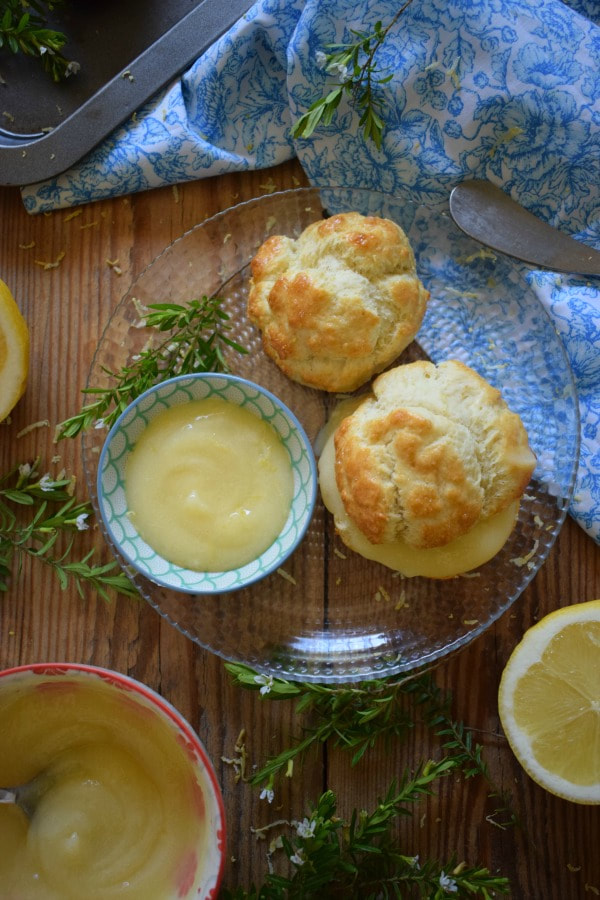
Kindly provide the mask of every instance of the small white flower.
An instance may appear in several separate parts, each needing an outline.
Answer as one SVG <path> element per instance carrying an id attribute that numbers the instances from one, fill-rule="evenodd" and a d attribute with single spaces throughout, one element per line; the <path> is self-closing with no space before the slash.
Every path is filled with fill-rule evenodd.
<path id="1" fill-rule="evenodd" d="M 72 59 L 68 64 L 65 70 L 65 76 L 67 77 L 72 74 L 77 74 L 81 67 L 80 63 Z"/>
<path id="2" fill-rule="evenodd" d="M 31 473 L 31 467 L 30 463 L 26 463 L 19 465 L 19 475 L 24 478 L 28 478 Z"/>
<path id="3" fill-rule="evenodd" d="M 442 871 L 439 880 L 439 884 L 442 889 L 449 893 L 455 893 L 459 890 L 456 882 Z"/>
<path id="4" fill-rule="evenodd" d="M 39 486 L 42 491 L 48 492 L 53 490 L 55 486 L 55 482 L 51 479 L 49 474 L 45 474 L 39 481 Z"/>
<path id="5" fill-rule="evenodd" d="M 94 424 L 94 428 L 97 430 L 101 429 L 105 427 L 105 422 L 103 418 L 100 418 L 96 420 Z"/>
<path id="6" fill-rule="evenodd" d="M 86 523 L 89 513 L 82 513 L 76 517 L 75 524 L 78 530 L 81 531 L 87 530 L 90 526 Z"/>
<path id="7" fill-rule="evenodd" d="M 326 65 L 327 59 L 327 55 L 323 51 L 319 50 L 315 52 L 315 63 L 319 69 L 324 69 Z"/>
<path id="8" fill-rule="evenodd" d="M 340 63 L 334 63 L 327 69 L 330 73 L 337 76 L 341 82 L 345 82 L 349 80 L 350 76 L 349 72 L 348 67 Z"/>
<path id="9" fill-rule="evenodd" d="M 266 799 L 270 805 L 273 801 L 274 797 L 274 793 L 273 789 L 269 788 L 263 788 L 259 796 L 259 799 Z"/>
<path id="10" fill-rule="evenodd" d="M 260 692 L 261 695 L 264 695 L 270 692 L 273 685 L 273 676 L 261 674 L 254 677 L 254 682 L 261 685 Z"/>
<path id="11" fill-rule="evenodd" d="M 416 869 L 420 869 L 419 856 L 420 855 L 416 855 L 416 856 L 409 858 L 407 858 L 407 861 L 412 867 Z"/>
<path id="12" fill-rule="evenodd" d="M 312 837 L 314 833 L 316 825 L 316 820 L 310 820 L 305 817 L 302 822 L 297 822 L 295 823 L 298 836 L 306 839 Z"/>
<path id="13" fill-rule="evenodd" d="M 304 851 L 300 847 L 294 855 L 290 857 L 290 861 L 297 866 L 302 866 L 306 861 L 304 857 Z"/>

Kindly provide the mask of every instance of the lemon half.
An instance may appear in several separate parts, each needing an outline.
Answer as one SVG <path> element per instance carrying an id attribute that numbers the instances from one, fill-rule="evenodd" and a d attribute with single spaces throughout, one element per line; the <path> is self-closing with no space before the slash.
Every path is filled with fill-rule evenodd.
<path id="1" fill-rule="evenodd" d="M 27 325 L 7 285 L 0 279 L 0 422 L 7 417 L 25 391 L 27 382 L 29 359 L 29 334 Z"/>
<path id="2" fill-rule="evenodd" d="M 499 690 L 499 715 L 508 741 L 517 759 L 534 781 L 555 795 L 581 804 L 600 804 L 600 599 L 562 608 L 549 614 L 528 630 L 511 655 L 502 675 Z"/>

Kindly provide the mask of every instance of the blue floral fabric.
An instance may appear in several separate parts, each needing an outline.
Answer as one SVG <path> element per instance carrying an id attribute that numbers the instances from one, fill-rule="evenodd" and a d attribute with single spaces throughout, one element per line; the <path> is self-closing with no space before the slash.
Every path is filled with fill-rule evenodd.
<path id="1" fill-rule="evenodd" d="M 343 99 L 330 126 L 320 126 L 310 139 L 291 140 L 290 124 L 341 77 L 324 71 L 321 60 L 328 44 L 353 40 L 351 30 L 369 31 L 378 20 L 387 25 L 399 8 L 397 0 L 261 0 L 183 75 L 69 171 L 54 179 L 22 189 L 25 207 L 33 213 L 233 171 L 271 166 L 297 155 L 312 184 L 362 187 L 392 192 L 402 189 L 418 202 L 444 205 L 454 184 L 469 177 L 491 179 L 541 218 L 600 248 L 600 3 L 588 0 L 417 0 L 402 13 L 377 54 L 378 70 L 394 73 L 390 81 L 375 88 L 386 103 L 386 129 L 381 150 L 362 136 L 356 111 Z M 529 281 L 552 317 L 568 353 L 578 386 L 581 417 L 581 460 L 571 514 L 600 543 L 600 281 L 532 271 Z"/>

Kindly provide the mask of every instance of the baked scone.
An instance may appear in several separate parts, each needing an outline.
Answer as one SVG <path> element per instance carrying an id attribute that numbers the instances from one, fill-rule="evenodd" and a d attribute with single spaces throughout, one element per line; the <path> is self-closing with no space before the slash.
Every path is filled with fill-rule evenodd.
<path id="1" fill-rule="evenodd" d="M 420 574 L 444 577 L 473 569 L 497 553 L 512 531 L 522 495 L 536 465 L 521 418 L 508 408 L 499 391 L 466 365 L 453 360 L 440 363 L 416 362 L 388 370 L 374 381 L 372 390 L 350 415 L 345 416 L 327 441 L 319 462 L 321 491 L 325 504 L 334 515 L 336 527 L 343 541 L 354 550 L 410 575 Z"/>
<path id="2" fill-rule="evenodd" d="M 296 240 L 282 235 L 270 236 L 259 249 L 251 264 L 252 275 L 248 301 L 248 317 L 261 331 L 264 350 L 288 377 L 303 384 L 330 392 L 352 392 L 391 363 L 413 339 L 421 325 L 429 295 L 417 276 L 413 251 L 403 230 L 391 220 L 347 212 L 310 224 Z"/>

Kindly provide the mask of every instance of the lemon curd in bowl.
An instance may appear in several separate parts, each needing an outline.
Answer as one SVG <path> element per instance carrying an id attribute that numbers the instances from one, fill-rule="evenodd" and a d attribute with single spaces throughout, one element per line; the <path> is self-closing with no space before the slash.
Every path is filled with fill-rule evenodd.
<path id="1" fill-rule="evenodd" d="M 125 471 L 126 496 L 132 522 L 149 545 L 167 559 L 183 567 L 200 571 L 224 571 L 248 564 L 263 553 L 276 539 L 289 515 L 293 493 L 293 479 L 291 461 L 282 440 L 270 424 L 246 409 L 218 397 L 210 397 L 162 410 L 148 425 L 128 458 Z"/>
<path id="2" fill-rule="evenodd" d="M 278 568 L 299 545 L 312 518 L 317 492 L 316 462 L 309 440 L 294 414 L 272 393 L 246 379 L 222 373 L 200 373 L 167 379 L 142 394 L 122 413 L 105 440 L 98 469 L 98 493 L 101 515 L 110 541 L 129 564 L 154 583 L 189 594 L 209 594 L 237 590 L 261 579 Z"/>
<path id="3" fill-rule="evenodd" d="M 224 847 L 224 809 L 212 766 L 198 737 L 180 715 L 161 697 L 135 680 L 108 670 L 69 664 L 41 664 L 0 672 L 0 784 L 15 787 L 43 774 L 44 786 L 30 819 L 15 805 L 0 804 L 0 880 L 2 896 L 30 900 L 98 900 L 117 896 L 134 900 L 169 900 L 213 897 L 221 877 Z"/>

